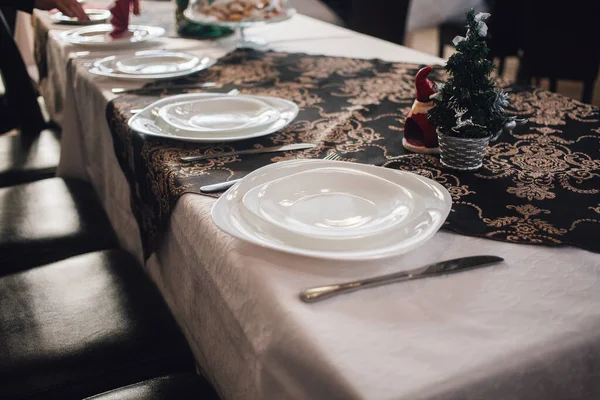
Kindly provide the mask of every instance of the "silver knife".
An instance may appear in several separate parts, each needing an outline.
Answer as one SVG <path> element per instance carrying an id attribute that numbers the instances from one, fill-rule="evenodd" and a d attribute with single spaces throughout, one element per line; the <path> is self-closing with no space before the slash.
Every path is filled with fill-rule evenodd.
<path id="1" fill-rule="evenodd" d="M 143 87 L 130 89 L 119 87 L 111 89 L 112 93 L 117 94 L 144 92 L 160 90 L 172 90 L 194 88 L 200 88 L 215 87 L 217 83 L 211 82 L 199 84 L 184 84 L 168 86 Z"/>
<path id="2" fill-rule="evenodd" d="M 211 193 L 223 191 L 231 187 L 237 183 L 238 182 L 242 180 L 242 178 L 238 178 L 240 179 L 235 179 L 214 184 L 202 186 L 200 187 L 200 191 L 204 193 Z"/>
<path id="3" fill-rule="evenodd" d="M 181 157 L 180 160 L 184 162 L 190 162 L 236 155 L 257 154 L 298 150 L 308 149 L 316 147 L 316 144 L 308 143 L 298 143 L 296 144 L 290 144 L 286 145 L 262 148 L 242 150 L 223 153 L 219 153 L 196 156 Z"/>
<path id="4" fill-rule="evenodd" d="M 379 286 L 387 284 L 440 275 L 454 273 L 491 265 L 504 261 L 503 258 L 488 255 L 459 258 L 430 264 L 423 267 L 377 277 L 369 278 L 357 281 L 344 283 L 311 288 L 305 290 L 300 293 L 300 299 L 305 302 L 310 303 L 326 299 L 341 294 L 347 293 L 361 289 Z"/>

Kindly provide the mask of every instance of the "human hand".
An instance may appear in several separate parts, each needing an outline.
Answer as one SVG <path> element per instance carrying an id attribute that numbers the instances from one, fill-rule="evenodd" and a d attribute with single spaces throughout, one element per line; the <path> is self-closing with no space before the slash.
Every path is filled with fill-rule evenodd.
<path id="1" fill-rule="evenodd" d="M 90 19 L 80 4 L 75 0 L 34 0 L 34 7 L 43 10 L 50 10 L 56 8 L 60 11 L 65 15 L 69 17 L 75 17 L 81 20 L 86 21 Z"/>
<path id="2" fill-rule="evenodd" d="M 133 14 L 136 15 L 140 15 L 140 9 L 139 0 L 133 0 Z"/>

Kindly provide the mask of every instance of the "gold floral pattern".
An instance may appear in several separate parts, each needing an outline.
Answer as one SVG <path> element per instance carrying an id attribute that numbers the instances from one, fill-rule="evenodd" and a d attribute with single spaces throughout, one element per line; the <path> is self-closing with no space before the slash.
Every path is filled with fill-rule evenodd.
<path id="1" fill-rule="evenodd" d="M 145 107 L 158 97 L 125 95 L 108 104 L 107 116 L 114 138 L 115 151 L 132 188 L 132 207 L 140 225 L 146 255 L 150 255 L 160 239 L 160 233 L 175 201 L 183 193 L 199 193 L 200 186 L 242 176 L 255 169 L 273 162 L 301 158 L 320 158 L 334 149 L 345 160 L 411 171 L 444 184 L 455 202 L 444 227 L 463 234 L 519 243 L 554 245 L 573 245 L 600 252 L 600 202 L 600 110 L 549 92 L 512 87 L 503 82 L 511 96 L 510 113 L 529 119 L 529 123 L 502 137 L 489 147 L 483 167 L 475 172 L 458 172 L 442 167 L 437 156 L 406 153 L 401 143 L 404 120 L 414 99 L 414 76 L 420 66 L 379 61 L 268 52 L 240 49 L 231 53 L 207 71 L 186 79 L 186 83 L 215 81 L 220 92 L 236 88 L 245 93 L 276 96 L 296 101 L 301 110 L 294 122 L 277 133 L 251 141 L 225 144 L 201 145 L 145 138 L 128 130 L 126 124 L 131 109 Z M 299 142 L 315 143 L 316 147 L 305 151 L 218 158 L 191 164 L 179 162 L 180 156 L 221 153 L 246 148 L 255 148 Z M 433 80 L 443 81 L 445 75 L 434 69 Z"/>
<path id="2" fill-rule="evenodd" d="M 371 68 L 371 62 L 366 60 L 352 59 L 347 59 L 330 57 L 328 58 L 304 58 L 300 59 L 296 66 L 292 67 L 292 70 L 299 72 L 305 77 L 316 78 L 327 78 L 333 74 L 338 74 L 341 76 L 352 76 L 359 72 Z"/>
<path id="3" fill-rule="evenodd" d="M 514 108 L 514 114 L 519 115 L 527 115 L 530 122 L 541 125 L 565 125 L 568 118 L 582 122 L 599 122 L 598 110 L 594 106 L 582 103 L 570 98 L 554 93 L 539 89 L 530 91 L 519 92 L 510 98 Z"/>
<path id="4" fill-rule="evenodd" d="M 224 68 L 223 65 L 216 65 L 209 70 L 206 79 L 209 81 L 220 81 L 229 82 L 236 85 L 252 85 L 253 82 L 276 78 L 278 76 L 278 72 L 274 69 L 272 65 L 266 64 L 260 60 L 250 60 L 244 65 L 238 65 L 234 64 L 228 65 L 228 68 Z"/>
<path id="5" fill-rule="evenodd" d="M 519 140 L 512 143 L 504 142 L 491 146 L 488 150 L 489 160 L 477 175 L 485 179 L 489 179 L 513 177 L 513 186 L 507 187 L 507 192 L 529 200 L 554 199 L 556 186 L 575 192 L 593 194 L 600 194 L 600 187 L 589 189 L 584 188 L 589 180 L 594 180 L 599 176 L 593 171 L 600 171 L 600 159 L 596 160 L 586 153 L 573 151 L 572 146 L 574 142 L 549 134 L 540 134 L 538 129 L 535 133 L 512 135 Z M 545 132 L 557 132 L 552 129 Z"/>
<path id="6" fill-rule="evenodd" d="M 334 92 L 335 96 L 343 97 L 347 99 L 348 103 L 352 105 L 378 105 L 385 100 L 397 103 L 401 103 L 407 100 L 406 96 L 410 96 L 413 92 L 414 79 L 406 79 L 410 77 L 406 73 L 406 68 L 401 75 L 387 74 L 381 74 L 374 77 L 364 77 L 345 80 L 340 88 Z M 403 78 L 399 80 L 399 75 Z"/>
<path id="7" fill-rule="evenodd" d="M 489 233 L 485 236 L 492 237 L 499 235 L 505 236 L 513 241 L 527 241 L 533 243 L 542 243 L 549 241 L 559 244 L 560 240 L 555 238 L 555 236 L 561 236 L 568 232 L 566 229 L 558 228 L 554 227 L 548 222 L 542 219 L 531 217 L 541 214 L 552 214 L 549 210 L 540 209 L 530 204 L 519 206 L 507 205 L 506 209 L 513 209 L 518 212 L 521 216 L 504 217 L 492 219 L 484 217 L 483 221 L 488 225 L 499 229 Z"/>

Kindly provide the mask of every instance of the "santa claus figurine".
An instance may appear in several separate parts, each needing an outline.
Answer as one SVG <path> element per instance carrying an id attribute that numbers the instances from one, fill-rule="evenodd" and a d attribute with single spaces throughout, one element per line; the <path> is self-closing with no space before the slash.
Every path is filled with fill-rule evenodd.
<path id="1" fill-rule="evenodd" d="M 428 111 L 434 107 L 434 103 L 430 98 L 436 91 L 433 82 L 427 78 L 432 69 L 430 65 L 419 70 L 415 77 L 416 95 L 416 99 L 405 122 L 404 129 L 404 135 L 402 143 L 406 149 L 413 152 L 426 154 L 439 153 L 438 141 L 437 137 L 436 128 L 429 122 L 427 117 Z"/>

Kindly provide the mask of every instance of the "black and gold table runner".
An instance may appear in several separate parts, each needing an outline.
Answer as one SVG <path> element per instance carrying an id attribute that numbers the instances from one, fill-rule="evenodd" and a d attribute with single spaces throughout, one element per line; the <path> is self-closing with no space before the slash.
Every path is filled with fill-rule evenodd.
<path id="1" fill-rule="evenodd" d="M 202 145 L 145 137 L 128 129 L 129 110 L 144 107 L 156 100 L 182 91 L 147 92 L 149 95 L 124 95 L 108 103 L 107 114 L 117 156 L 132 189 L 132 208 L 139 224 L 147 257 L 154 250 L 172 208 L 179 196 L 185 193 L 200 193 L 199 186 L 241 177 L 259 167 L 278 161 L 299 158 L 321 158 L 331 151 L 339 153 L 344 160 L 412 171 L 435 180 L 444 185 L 453 196 L 453 208 L 444 227 L 462 234 L 518 243 L 553 245 L 572 245 L 600 253 L 600 109 L 547 91 L 507 86 L 511 101 L 509 113 L 528 119 L 528 123 L 503 136 L 489 148 L 482 168 L 475 172 L 459 172 L 441 167 L 438 156 L 410 154 L 401 145 L 404 120 L 414 99 L 414 77 L 419 65 L 297 54 L 291 54 L 240 49 L 229 54 L 208 70 L 193 76 L 172 81 L 173 84 L 215 82 L 215 91 L 225 92 L 235 87 L 245 94 L 278 96 L 296 102 L 302 110 L 294 122 L 280 132 L 261 138 L 225 144 Z M 219 158 L 190 164 L 181 162 L 180 157 L 299 142 L 316 143 L 317 147 L 305 151 Z M 443 71 L 437 70 L 431 75 L 434 80 L 442 79 Z"/>

